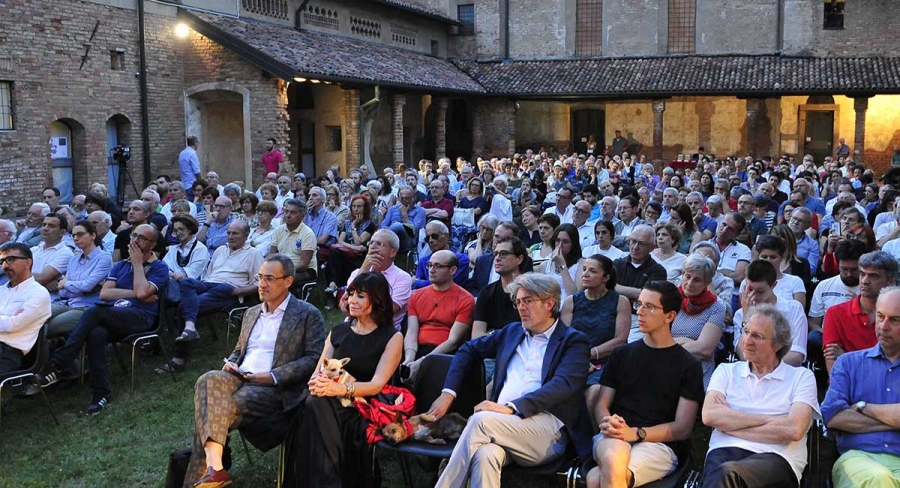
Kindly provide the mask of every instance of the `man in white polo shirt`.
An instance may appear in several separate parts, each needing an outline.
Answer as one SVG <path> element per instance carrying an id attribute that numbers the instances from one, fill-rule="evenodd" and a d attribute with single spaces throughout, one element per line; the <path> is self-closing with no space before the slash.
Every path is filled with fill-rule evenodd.
<path id="1" fill-rule="evenodd" d="M 731 304 L 734 310 L 738 309 L 740 305 L 738 300 L 741 282 L 744 280 L 747 267 L 752 257 L 750 249 L 735 239 L 746 225 L 746 221 L 740 213 L 729 211 L 718 225 L 716 235 L 711 241 L 717 245 L 720 252 L 720 260 L 718 264 L 718 271 L 732 280 L 735 285 Z"/>
<path id="2" fill-rule="evenodd" d="M 45 216 L 41 228 L 41 235 L 43 240 L 37 246 L 30 248 L 33 256 L 33 263 L 31 271 L 35 280 L 46 288 L 50 293 L 55 295 L 57 291 L 57 285 L 61 277 L 65 275 L 69 262 L 73 256 L 73 252 L 61 240 L 67 229 L 67 221 L 56 214 L 52 213 Z"/>
<path id="3" fill-rule="evenodd" d="M 703 488 L 721 488 L 733 486 L 798 486 L 807 461 L 806 435 L 812 418 L 820 418 L 815 379 L 809 369 L 792 367 L 782 360 L 791 348 L 791 325 L 775 306 L 762 304 L 750 308 L 740 346 L 747 361 L 721 364 L 712 375 L 702 410 L 702 422 L 714 429 L 710 439 L 703 475 Z"/>

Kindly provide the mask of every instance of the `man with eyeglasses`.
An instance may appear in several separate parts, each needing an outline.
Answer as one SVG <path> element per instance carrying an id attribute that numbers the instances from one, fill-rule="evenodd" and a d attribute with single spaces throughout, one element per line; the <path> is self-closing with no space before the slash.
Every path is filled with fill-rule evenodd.
<path id="1" fill-rule="evenodd" d="M 588 488 L 619 486 L 639 486 L 661 479 L 676 469 L 679 460 L 690 456 L 688 443 L 703 396 L 703 375 L 700 362 L 672 338 L 671 326 L 681 308 L 682 297 L 675 285 L 665 281 L 649 281 L 637 299 L 640 332 L 644 334 L 643 339 L 615 349 L 603 367 L 599 385 L 592 386 L 588 391 L 588 406 L 593 424 L 599 426 L 599 433 L 593 437 L 593 459 L 598 465 L 589 471 L 586 480 Z"/>
<path id="2" fill-rule="evenodd" d="M 451 354 L 470 337 L 474 300 L 471 294 L 453 281 L 454 275 L 461 266 L 456 254 L 448 250 L 439 250 L 429 256 L 427 266 L 430 286 L 415 290 L 411 295 L 408 306 L 408 327 L 404 342 L 404 365 L 409 368 L 409 375 L 402 379 L 411 385 L 415 380 L 422 358 L 430 354 Z"/>
<path id="3" fill-rule="evenodd" d="M 481 290 L 488 285 L 499 280 L 501 276 L 495 271 L 493 254 L 489 252 L 483 254 L 476 259 L 475 265 L 469 285 L 469 291 L 476 297 L 480 294 Z M 495 230 L 492 240 L 492 246 L 496 246 L 500 242 L 510 239 L 517 236 L 519 232 L 518 226 L 513 221 L 504 221 L 499 224 Z"/>
<path id="4" fill-rule="evenodd" d="M 191 278 L 184 278 L 180 280 L 181 299 L 178 308 L 179 322 L 184 324 L 183 332 L 174 340 L 178 342 L 192 342 L 198 340 L 200 336 L 196 329 L 197 318 L 212 312 L 226 311 L 239 305 L 244 296 L 252 294 L 256 291 L 258 282 L 252 271 L 259 269 L 263 260 L 262 254 L 247 241 L 251 229 L 246 222 L 238 220 L 230 224 L 227 231 L 227 245 L 221 246 L 213 253 L 202 281 Z M 186 354 L 175 355 L 182 359 L 186 360 L 190 352 L 185 350 Z"/>
<path id="5" fill-rule="evenodd" d="M 407 186 L 402 188 L 398 191 L 399 202 L 387 210 L 379 228 L 389 229 L 398 235 L 400 242 L 399 252 L 405 252 L 415 246 L 420 230 L 425 226 L 426 218 L 426 211 L 416 204 L 415 189 Z"/>
<path id="6" fill-rule="evenodd" d="M 455 203 L 452 199 L 445 197 L 447 187 L 444 182 L 435 177 L 429 184 L 430 194 L 431 198 L 424 201 L 421 205 L 425 212 L 426 220 L 438 219 L 449 227 L 453 214 Z"/>
<path id="7" fill-rule="evenodd" d="M 430 250 L 432 255 L 436 252 L 443 250 L 451 251 L 456 255 L 458 262 L 457 270 L 453 276 L 453 282 L 464 288 L 468 285 L 469 269 L 470 260 L 467 254 L 452 251 L 449 244 L 450 236 L 450 231 L 442 222 L 434 220 L 425 225 L 425 240 Z M 413 289 L 417 289 L 431 285 L 428 266 L 430 255 L 420 258 L 416 270 L 416 279 L 413 285 Z"/>
<path id="8" fill-rule="evenodd" d="M 85 200 L 86 196 L 83 194 L 79 194 L 74 196 L 72 201 L 70 205 L 72 209 L 76 216 L 76 220 L 86 219 L 88 214 L 85 207 Z"/>
<path id="9" fill-rule="evenodd" d="M 574 195 L 573 191 L 567 187 L 563 187 L 556 192 L 556 205 L 549 208 L 543 213 L 548 214 L 554 214 L 560 218 L 560 222 L 561 224 L 573 222 L 574 214 L 574 207 L 572 202 Z"/>
<path id="10" fill-rule="evenodd" d="M 816 383 L 811 371 L 801 367 L 794 367 L 784 359 L 792 348 L 792 325 L 777 306 L 759 303 L 748 309 L 740 337 L 740 354 L 745 360 L 719 365 L 712 376 L 702 408 L 702 422 L 714 429 L 709 444 L 703 475 L 703 488 L 721 488 L 735 486 L 759 487 L 764 486 L 798 486 L 807 461 L 806 437 L 812 420 L 821 417 L 817 397 Z M 763 263 L 768 264 L 774 277 L 774 267 L 768 262 Z"/>
<path id="11" fill-rule="evenodd" d="M 393 232 L 386 229 L 379 229 L 372 236 L 369 242 L 369 248 L 365 258 L 359 269 L 353 271 L 348 280 L 348 286 L 360 272 L 369 272 L 373 271 L 382 273 L 388 281 L 390 287 L 394 313 L 394 325 L 397 331 L 401 330 L 401 323 L 407 311 L 407 305 L 410 298 L 413 281 L 411 275 L 393 264 L 399 247 L 399 237 Z M 339 306 L 340 310 L 347 315 L 347 293 L 342 296 Z"/>
<path id="12" fill-rule="evenodd" d="M 128 258 L 114 264 L 99 294 L 103 302 L 86 309 L 64 346 L 55 351 L 46 366 L 41 370 L 42 386 L 48 386 L 63 378 L 77 377 L 73 362 L 85 344 L 90 368 L 90 385 L 92 393 L 92 402 L 81 412 L 87 416 L 101 412 L 111 402 L 111 383 L 106 354 L 108 343 L 136 333 L 145 332 L 152 328 L 158 311 L 158 300 L 168 282 L 168 267 L 154 255 L 153 249 L 162 238 L 156 228 L 149 224 L 142 224 L 135 227 L 130 235 Z"/>
<path id="13" fill-rule="evenodd" d="M 819 215 L 820 219 L 824 217 L 826 213 L 826 208 L 824 203 L 819 199 L 811 195 L 813 189 L 810 182 L 804 178 L 797 178 L 793 183 L 793 187 L 791 195 L 791 201 L 795 206 L 802 206 L 807 208 Z M 786 201 L 780 205 L 777 216 L 782 217 L 784 209 L 788 202 Z M 794 201 L 794 197 L 793 192 L 799 192 L 798 198 L 799 202 Z"/>
<path id="14" fill-rule="evenodd" d="M 579 423 L 579 413 L 584 407 L 583 387 L 588 374 L 589 346 L 587 337 L 558 320 L 561 288 L 553 277 L 534 272 L 521 275 L 512 282 L 509 295 L 521 316 L 521 322 L 513 322 L 491 334 L 466 342 L 455 354 L 441 394 L 433 403 L 428 413 L 440 418 L 446 414 L 460 392 L 473 386 L 464 384 L 472 368 L 486 359 L 497 359 L 496 367 L 492 379 L 494 387 L 489 399 L 477 405 L 454 449 L 446 467 L 436 484 L 436 488 L 464 488 L 468 483 L 473 487 L 499 487 L 503 466 L 513 463 L 525 466 L 537 466 L 554 461 L 565 455 L 571 442 L 576 453 L 583 458 L 589 455 L 589 429 Z"/>
<path id="15" fill-rule="evenodd" d="M 494 272 L 498 274 L 500 279 L 486 286 L 477 296 L 473 316 L 472 339 L 476 339 L 486 334 L 495 332 L 510 323 L 521 320 L 518 311 L 509 297 L 507 290 L 510 284 L 520 275 L 533 269 L 532 261 L 523 242 L 517 236 L 495 243 L 492 256 Z M 486 377 L 492 377 L 492 370 Z"/>
<path id="16" fill-rule="evenodd" d="M 783 355 L 782 360 L 789 365 L 800 366 L 807 357 L 808 329 L 808 320 L 802 304 L 792 299 L 787 300 L 779 298 L 774 292 L 777 275 L 774 265 L 770 261 L 760 260 L 755 260 L 747 266 L 746 285 L 743 292 L 739 292 L 739 302 L 732 321 L 735 325 L 733 346 L 739 358 L 744 359 L 743 350 L 739 347 L 742 330 L 741 326 L 746 325 L 746 318 L 751 307 L 763 304 L 773 305 L 777 310 L 785 316 L 790 326 L 790 337 L 789 350 Z"/>
<path id="17" fill-rule="evenodd" d="M 34 280 L 31 271 L 33 261 L 31 251 L 25 244 L 6 241 L 0 247 L 0 265 L 7 283 L 3 285 L 0 294 L 0 374 L 15 371 L 21 368 L 23 359 L 35 345 L 40 329 L 51 316 L 51 304 L 49 292 L 40 284 Z"/>
<path id="18" fill-rule="evenodd" d="M 171 208 L 172 203 L 176 201 L 186 199 L 186 191 L 181 182 L 176 180 L 169 183 L 168 196 L 169 194 L 169 202 L 164 205 L 160 211 L 161 214 L 166 217 L 167 222 L 171 220 L 173 214 Z M 197 218 L 197 210 L 196 205 L 192 202 L 188 201 L 191 216 Z"/>
<path id="19" fill-rule="evenodd" d="M 149 219 L 152 212 L 150 205 L 143 201 L 139 200 L 134 200 L 128 205 L 127 221 L 120 224 L 114 244 L 113 261 L 117 262 L 129 259 L 131 249 L 130 245 L 134 231 L 138 226 L 146 224 L 151 225 Z M 154 242 L 155 246 L 153 251 L 160 255 L 165 253 L 166 245 L 165 240 L 161 238 L 160 242 Z"/>
<path id="20" fill-rule="evenodd" d="M 573 222 L 572 223 L 577 229 L 582 250 L 583 249 L 596 243 L 596 238 L 593 231 L 594 227 L 593 222 L 588 222 L 591 212 L 591 205 L 587 202 L 582 200 L 574 204 Z"/>
<path id="21" fill-rule="evenodd" d="M 808 259 L 811 274 L 815 276 L 819 265 L 820 251 L 819 243 L 814 239 L 808 235 L 807 231 L 812 224 L 813 216 L 811 211 L 805 207 L 798 207 L 793 210 L 788 225 L 795 237 L 797 246 L 797 257 Z"/>
<path id="22" fill-rule="evenodd" d="M 219 196 L 214 202 L 213 209 L 208 218 L 202 225 L 196 237 L 198 240 L 206 245 L 210 252 L 214 252 L 218 247 L 224 245 L 227 241 L 227 230 L 229 226 L 235 219 L 232 213 L 232 201 L 226 196 Z"/>
<path id="23" fill-rule="evenodd" d="M 616 237 L 628 238 L 637 226 L 647 224 L 646 221 L 638 217 L 639 207 L 639 202 L 635 197 L 629 195 L 621 199 L 618 204 L 619 218 L 619 222 L 615 224 Z"/>
<path id="24" fill-rule="evenodd" d="M 252 426 L 256 420 L 265 419 L 264 423 L 273 423 L 272 414 L 287 412 L 287 416 L 282 415 L 267 431 L 268 435 L 256 439 L 273 448 L 283 440 L 292 412 L 308 395 L 307 382 L 312 375 L 324 345 L 325 333 L 323 316 L 315 307 L 294 297 L 290 292 L 295 274 L 292 260 L 284 255 L 272 254 L 250 271 L 258 276 L 260 304 L 250 308 L 243 315 L 240 338 L 221 370 L 208 371 L 198 379 L 195 388 L 194 422 L 195 428 L 190 461 L 186 473 L 185 486 L 216 487 L 229 485 L 233 480 L 222 464 L 223 453 L 229 430 L 239 427 Z"/>
<path id="25" fill-rule="evenodd" d="M 738 198 L 738 211 L 745 220 L 747 224 L 744 229 L 749 231 L 751 235 L 751 242 L 755 242 L 756 236 L 768 234 L 769 230 L 765 219 L 759 218 L 755 215 L 757 209 L 756 204 L 756 200 L 752 195 L 744 194 Z"/>
<path id="26" fill-rule="evenodd" d="M 224 195 L 224 186 L 219 184 L 219 176 L 217 172 L 213 171 L 209 171 L 206 176 L 207 182 L 209 186 L 217 189 L 220 195 Z"/>
<path id="27" fill-rule="evenodd" d="M 673 207 L 679 203 L 679 192 L 677 188 L 669 187 L 663 190 L 662 199 L 662 212 L 658 219 L 658 222 L 667 222 L 670 218 L 670 213 Z"/>
<path id="28" fill-rule="evenodd" d="M 650 281 L 665 281 L 667 277 L 667 270 L 650 256 L 655 246 L 654 229 L 648 225 L 640 225 L 633 230 L 628 240 L 630 253 L 612 261 L 617 277 L 616 291 L 630 300 L 632 310 L 631 325 L 629 333 L 628 343 L 640 340 L 644 334 L 639 330 L 636 304 L 643 286 Z"/>

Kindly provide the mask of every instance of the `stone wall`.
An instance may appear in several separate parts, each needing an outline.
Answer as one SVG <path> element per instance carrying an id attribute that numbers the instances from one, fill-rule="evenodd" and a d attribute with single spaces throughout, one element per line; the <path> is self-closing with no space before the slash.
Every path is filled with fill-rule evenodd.
<path id="1" fill-rule="evenodd" d="M 500 0 L 485 0 L 475 2 L 475 6 L 476 54 L 479 59 L 500 59 L 502 56 L 502 31 L 500 5 Z"/>
<path id="2" fill-rule="evenodd" d="M 771 54 L 778 50 L 777 39 L 779 0 L 758 0 L 751 2 L 740 0 L 709 0 L 697 3 L 696 28 L 696 54 L 729 54 L 733 53 L 756 54 Z"/>
<path id="3" fill-rule="evenodd" d="M 487 158 L 496 156 L 505 157 L 510 151 L 510 141 L 515 139 L 517 119 L 515 102 L 504 99 L 485 99 L 475 102 L 474 116 L 479 120 L 473 122 L 473 157 Z M 447 157 L 455 158 L 454 154 Z"/>
<path id="4" fill-rule="evenodd" d="M 510 59 L 541 59 L 571 57 L 575 56 L 575 0 L 517 0 L 510 2 L 509 27 Z"/>
<path id="5" fill-rule="evenodd" d="M 660 54 L 659 34 L 660 26 L 660 15 L 666 14 L 660 0 L 608 0 L 603 2 L 603 28 L 602 53 L 604 57 L 631 56 L 646 56 Z"/>

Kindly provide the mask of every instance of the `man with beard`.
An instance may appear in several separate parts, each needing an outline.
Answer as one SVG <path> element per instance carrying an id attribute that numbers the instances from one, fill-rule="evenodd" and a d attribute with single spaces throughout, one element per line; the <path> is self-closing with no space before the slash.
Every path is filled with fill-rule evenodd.
<path id="1" fill-rule="evenodd" d="M 896 285 L 898 273 L 898 262 L 890 255 L 882 251 L 874 251 L 861 256 L 858 261 L 858 274 L 859 291 L 857 296 L 851 300 L 828 309 L 825 316 L 822 338 L 826 368 L 829 373 L 838 357 L 847 352 L 871 348 L 878 342 L 875 332 L 876 301 L 883 288 Z"/>

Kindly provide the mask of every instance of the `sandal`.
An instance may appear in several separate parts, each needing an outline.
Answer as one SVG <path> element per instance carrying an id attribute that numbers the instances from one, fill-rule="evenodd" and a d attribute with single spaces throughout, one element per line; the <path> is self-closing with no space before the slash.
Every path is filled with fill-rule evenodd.
<path id="1" fill-rule="evenodd" d="M 186 368 L 186 363 L 178 363 L 172 360 L 167 363 L 155 369 L 154 372 L 158 375 L 164 375 L 168 374 L 173 371 L 177 373 L 184 372 Z"/>
<path id="2" fill-rule="evenodd" d="M 200 339 L 199 333 L 195 330 L 190 330 L 186 329 L 174 340 L 177 342 L 190 342 L 195 341 Z"/>

